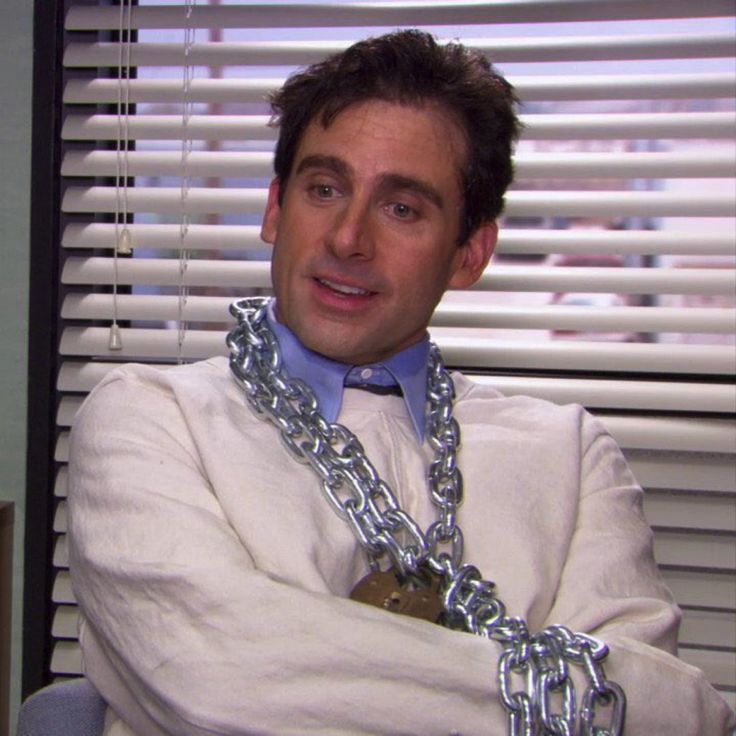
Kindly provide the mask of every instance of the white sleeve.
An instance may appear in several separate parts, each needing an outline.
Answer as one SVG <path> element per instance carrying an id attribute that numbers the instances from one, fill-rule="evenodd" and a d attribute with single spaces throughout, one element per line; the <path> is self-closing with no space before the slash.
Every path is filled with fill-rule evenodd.
<path id="1" fill-rule="evenodd" d="M 390 734 L 395 735 L 506 734 L 506 715 L 497 698 L 496 670 L 500 648 L 496 643 L 289 584 L 263 573 L 219 506 L 177 403 L 165 389 L 133 378 L 114 378 L 95 390 L 75 420 L 70 457 L 70 544 L 73 585 L 83 614 L 81 637 L 86 672 L 113 708 L 139 736 L 159 734 Z M 671 733 L 707 735 L 724 733 L 728 714 L 724 704 L 695 671 L 654 647 L 672 639 L 673 609 L 650 584 L 648 549 L 633 490 L 619 481 L 619 469 L 606 469 L 610 453 L 603 440 L 594 439 L 584 459 L 586 497 L 581 501 L 579 526 L 550 621 L 605 635 L 613 648 L 606 672 L 626 688 L 631 702 L 628 736 Z M 644 581 L 630 596 L 622 565 L 640 566 Z M 610 547 L 600 536 L 611 525 L 619 555 L 592 566 Z"/>
<path id="2" fill-rule="evenodd" d="M 597 420 L 584 413 L 582 432 L 581 495 L 577 521 L 554 605 L 548 616 L 548 623 L 564 623 L 574 630 L 592 634 L 609 644 L 610 654 L 604 665 L 606 677 L 620 684 L 625 690 L 628 703 L 625 734 L 629 735 L 674 734 L 681 736 L 725 736 L 736 726 L 733 712 L 705 679 L 703 673 L 675 657 L 680 613 L 658 572 L 652 553 L 652 533 L 642 514 L 642 493 L 615 442 Z"/>
<path id="3" fill-rule="evenodd" d="M 129 379 L 114 379 L 97 388 L 75 419 L 70 458 L 70 545 L 72 580 L 84 621 L 80 635 L 86 673 L 118 715 L 138 734 L 392 734 L 484 734 L 505 722 L 505 715 L 493 691 L 497 644 L 347 600 L 288 585 L 259 571 L 247 548 L 228 523 L 207 481 L 176 402 L 164 390 Z"/>

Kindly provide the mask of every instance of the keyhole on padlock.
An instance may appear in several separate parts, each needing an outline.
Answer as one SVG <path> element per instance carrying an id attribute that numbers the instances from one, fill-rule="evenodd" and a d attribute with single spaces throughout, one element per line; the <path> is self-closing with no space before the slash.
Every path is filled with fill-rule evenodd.
<path id="1" fill-rule="evenodd" d="M 383 605 L 384 609 L 390 610 L 397 609 L 401 602 L 401 594 L 398 592 L 393 592 L 385 598 Z"/>

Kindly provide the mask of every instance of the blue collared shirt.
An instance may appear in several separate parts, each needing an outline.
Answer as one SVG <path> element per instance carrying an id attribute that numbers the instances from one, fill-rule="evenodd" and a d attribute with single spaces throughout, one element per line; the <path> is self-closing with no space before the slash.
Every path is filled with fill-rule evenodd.
<path id="1" fill-rule="evenodd" d="M 358 366 L 345 364 L 327 358 L 304 347 L 290 329 L 276 320 L 274 307 L 275 299 L 269 303 L 268 320 L 280 346 L 284 366 L 289 377 L 301 379 L 311 387 L 318 399 L 320 411 L 327 421 L 335 423 L 340 411 L 344 387 L 354 385 L 399 386 L 419 441 L 423 443 L 425 432 L 425 409 L 429 339 L 426 335 L 421 341 L 378 363 Z"/>

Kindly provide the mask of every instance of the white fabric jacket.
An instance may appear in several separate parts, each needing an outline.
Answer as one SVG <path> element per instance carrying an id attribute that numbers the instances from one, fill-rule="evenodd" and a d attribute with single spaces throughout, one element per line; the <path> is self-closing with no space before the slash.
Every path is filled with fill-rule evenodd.
<path id="1" fill-rule="evenodd" d="M 222 357 L 191 366 L 166 370 L 130 365 L 112 372 L 93 392 L 76 418 L 71 445 L 69 510 L 72 581 L 83 614 L 80 635 L 86 673 L 110 705 L 107 734 L 264 734 L 501 735 L 507 732 L 506 715 L 498 699 L 496 673 L 500 644 L 347 600 L 351 588 L 368 570 L 350 527 L 331 510 L 310 467 L 296 463 L 283 447 L 274 428 L 253 416 Z M 495 582 L 510 615 L 525 616 L 532 631 L 554 622 L 601 637 L 612 647 L 605 673 L 624 687 L 629 700 L 626 735 L 720 736 L 733 727 L 732 712 L 697 670 L 673 657 L 679 615 L 653 564 L 650 532 L 641 514 L 641 493 L 611 437 L 578 406 L 559 407 L 529 398 L 506 398 L 457 374 L 456 416 L 462 428 L 461 464 L 466 496 L 458 517 L 465 539 L 465 558 Z M 357 433 L 374 464 L 407 510 L 425 529 L 436 517 L 424 480 L 432 450 L 418 444 L 402 399 L 347 389 L 339 420 Z"/>

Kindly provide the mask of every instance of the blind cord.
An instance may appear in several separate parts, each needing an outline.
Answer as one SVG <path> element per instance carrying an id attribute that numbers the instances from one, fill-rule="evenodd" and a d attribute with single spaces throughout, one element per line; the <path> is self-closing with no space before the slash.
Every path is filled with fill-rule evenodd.
<path id="1" fill-rule="evenodd" d="M 129 150 L 130 132 L 129 128 L 132 21 L 132 0 L 123 0 L 120 5 L 119 28 L 117 106 L 116 167 L 115 247 L 113 252 L 112 319 L 109 338 L 109 350 L 118 351 L 122 349 L 122 338 L 118 322 L 118 297 L 119 271 L 118 255 L 132 255 L 132 239 L 128 224 L 128 204 Z"/>
<path id="2" fill-rule="evenodd" d="M 179 263 L 177 325 L 177 364 L 184 362 L 184 344 L 188 327 L 188 323 L 185 317 L 189 290 L 186 282 L 189 254 L 187 239 L 191 219 L 188 209 L 191 178 L 189 167 L 189 160 L 193 145 L 189 126 L 192 110 L 191 87 L 194 72 L 190 57 L 195 38 L 195 30 L 192 26 L 191 21 L 195 0 L 187 0 L 185 7 L 185 22 L 183 46 L 182 105 L 181 182 L 181 213 L 179 235 Z"/>

